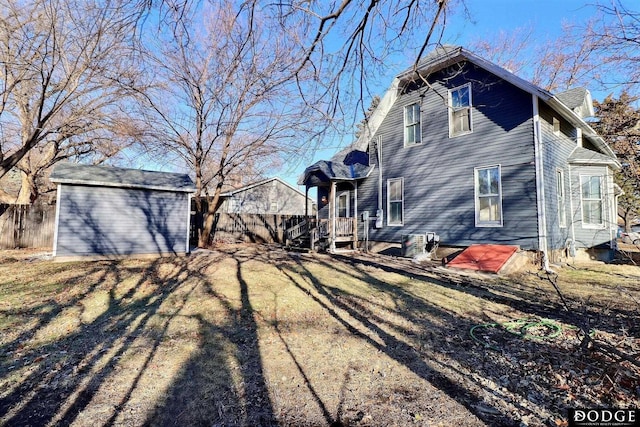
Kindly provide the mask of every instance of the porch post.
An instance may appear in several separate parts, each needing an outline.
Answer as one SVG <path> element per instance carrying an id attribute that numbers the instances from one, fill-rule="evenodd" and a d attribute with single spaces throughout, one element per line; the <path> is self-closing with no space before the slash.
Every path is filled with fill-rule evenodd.
<path id="1" fill-rule="evenodd" d="M 354 189 L 354 217 L 353 221 L 354 233 L 354 237 L 353 249 L 356 250 L 358 249 L 358 182 L 356 179 Z"/>
<path id="2" fill-rule="evenodd" d="M 330 250 L 332 253 L 335 251 L 336 221 L 335 203 L 336 187 L 336 182 L 331 180 L 330 195 L 329 205 L 329 209 L 330 227 L 331 225 L 330 234 Z"/>
<path id="3" fill-rule="evenodd" d="M 308 200 L 309 186 L 307 185 L 305 185 L 305 201 L 304 199 L 305 207 L 305 220 L 308 220 L 308 204 L 309 206 Z"/>

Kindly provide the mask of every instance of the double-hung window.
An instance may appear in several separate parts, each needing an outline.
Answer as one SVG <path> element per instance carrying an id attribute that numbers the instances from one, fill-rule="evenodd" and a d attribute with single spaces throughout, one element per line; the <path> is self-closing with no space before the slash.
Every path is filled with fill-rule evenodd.
<path id="1" fill-rule="evenodd" d="M 557 169 L 556 172 L 557 201 L 558 216 L 559 224 L 559 228 L 566 228 L 566 202 L 564 182 L 564 173 L 561 169 Z"/>
<path id="2" fill-rule="evenodd" d="M 403 178 L 396 178 L 387 180 L 387 193 L 388 225 L 403 225 L 403 197 Z"/>
<path id="3" fill-rule="evenodd" d="M 421 143 L 421 134 L 420 103 L 415 103 L 404 107 L 404 127 L 405 131 L 404 142 L 405 147 Z"/>
<path id="4" fill-rule="evenodd" d="M 502 217 L 501 169 L 499 165 L 490 167 L 475 168 L 475 208 L 476 226 L 487 227 L 491 227 L 502 226 L 503 222 Z"/>
<path id="5" fill-rule="evenodd" d="M 590 227 L 600 227 L 604 226 L 603 215 L 602 180 L 602 176 L 581 176 L 581 191 L 582 217 L 583 225 Z"/>
<path id="6" fill-rule="evenodd" d="M 449 90 L 449 133 L 450 137 L 473 132 L 472 125 L 472 113 L 471 109 L 472 105 L 471 83 Z"/>

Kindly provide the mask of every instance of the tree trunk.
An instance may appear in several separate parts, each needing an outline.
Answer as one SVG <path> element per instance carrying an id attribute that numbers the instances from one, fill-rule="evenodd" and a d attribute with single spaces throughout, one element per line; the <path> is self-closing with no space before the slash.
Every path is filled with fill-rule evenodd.
<path id="1" fill-rule="evenodd" d="M 35 175 L 27 173 L 21 170 L 21 187 L 16 202 L 18 204 L 31 204 L 36 200 L 38 196 L 38 192 L 35 180 L 36 179 Z"/>
<path id="2" fill-rule="evenodd" d="M 213 225 L 215 217 L 216 212 L 219 207 L 221 200 L 222 184 L 221 182 L 216 186 L 212 200 L 208 203 L 207 214 L 204 224 L 202 232 L 200 234 L 198 241 L 198 247 L 202 248 L 206 248 L 210 243 L 211 234 L 213 229 Z"/>

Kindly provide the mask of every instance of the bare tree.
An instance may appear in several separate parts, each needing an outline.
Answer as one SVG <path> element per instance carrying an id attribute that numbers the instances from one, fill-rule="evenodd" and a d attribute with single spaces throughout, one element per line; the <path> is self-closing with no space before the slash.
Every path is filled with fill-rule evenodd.
<path id="1" fill-rule="evenodd" d="M 399 0 L 344 0 L 336 2 L 328 2 L 320 0 L 293 0 L 274 4 L 273 11 L 282 29 L 295 25 L 304 27 L 306 36 L 302 39 L 304 54 L 297 71 L 310 70 L 321 80 L 326 83 L 321 96 L 328 115 L 346 112 L 352 114 L 345 101 L 354 99 L 364 116 L 366 108 L 362 101 L 377 90 L 370 89 L 370 82 L 377 82 L 379 75 L 387 72 L 388 68 L 398 69 L 398 58 L 402 58 L 402 67 L 406 66 L 406 57 L 416 66 L 427 49 L 438 44 L 449 7 L 464 7 L 464 0 L 407 1 Z M 251 4 L 259 4 L 260 0 L 251 0 Z"/>
<path id="2" fill-rule="evenodd" d="M 299 35 L 294 28 L 288 30 L 287 36 L 275 37 L 275 28 L 269 26 L 270 21 L 257 16 L 258 11 L 251 7 L 234 8 L 234 2 L 221 2 L 209 8 L 199 8 L 190 16 L 183 17 L 184 27 L 156 37 L 149 50 L 151 68 L 156 78 L 155 88 L 147 93 L 147 101 L 143 111 L 154 137 L 147 147 L 166 158 L 169 152 L 181 159 L 194 173 L 196 188 L 195 200 L 197 212 L 202 213 L 205 207 L 203 199 L 207 199 L 207 215 L 199 241 L 200 246 L 207 245 L 213 223 L 213 215 L 221 202 L 220 195 L 230 176 L 252 173 L 268 167 L 299 150 L 323 127 L 323 117 L 298 95 L 298 88 L 308 83 L 304 73 L 299 73 L 297 82 L 292 79 L 300 60 Z"/>
<path id="3" fill-rule="evenodd" d="M 532 36 L 534 28 L 519 28 L 510 33 L 501 33 L 491 39 L 491 43 L 484 40 L 478 40 L 472 43 L 471 49 L 481 55 L 515 72 L 541 87 L 550 91 L 561 91 L 578 86 L 586 86 L 592 89 L 617 90 L 624 88 L 631 93 L 637 93 L 640 83 L 640 7 L 632 10 L 620 0 L 601 0 L 597 3 L 583 6 L 593 8 L 594 18 L 584 22 L 568 22 L 564 24 L 559 37 L 536 43 Z"/>
<path id="4" fill-rule="evenodd" d="M 93 151 L 96 141 L 102 141 L 103 148 L 112 145 L 104 154 L 116 151 L 112 143 L 126 118 L 123 103 L 131 93 L 129 88 L 135 80 L 136 70 L 131 61 L 129 41 L 136 21 L 125 1 L 116 0 L 77 1 L 73 0 L 34 0 L 22 2 L 0 0 L 0 178 L 15 166 L 21 170 L 27 187 L 22 193 L 22 201 L 34 198 L 38 191 L 33 188 L 37 174 L 54 162 L 63 158 L 86 154 Z M 28 156 L 37 147 L 38 152 Z"/>
<path id="5" fill-rule="evenodd" d="M 624 221 L 626 230 L 630 231 L 631 225 L 640 218 L 640 110 L 632 105 L 638 100 L 627 93 L 623 92 L 618 99 L 610 95 L 601 102 L 594 102 L 598 120 L 594 125 L 595 129 L 599 132 L 615 152 L 623 166 L 621 170 L 617 172 L 615 178 L 618 183 L 625 193 L 619 198 L 619 216 Z"/>
<path id="6" fill-rule="evenodd" d="M 584 30 L 583 38 L 592 40 L 607 72 L 597 76 L 600 83 L 606 86 L 621 86 L 626 87 L 628 91 L 637 92 L 640 84 L 640 6 L 634 2 L 634 9 L 622 0 L 602 0 L 596 5 L 602 17 Z"/>

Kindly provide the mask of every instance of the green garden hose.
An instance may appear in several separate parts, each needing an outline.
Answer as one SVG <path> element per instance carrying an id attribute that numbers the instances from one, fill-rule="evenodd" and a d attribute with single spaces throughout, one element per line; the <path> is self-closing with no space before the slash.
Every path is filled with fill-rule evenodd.
<path id="1" fill-rule="evenodd" d="M 475 325 L 470 330 L 470 335 L 472 339 L 486 347 L 498 351 L 498 348 L 479 338 L 475 334 L 476 330 L 482 328 L 501 328 L 512 334 L 517 335 L 524 339 L 539 340 L 548 340 L 558 337 L 562 332 L 562 326 L 558 323 L 552 320 L 532 318 L 524 318 L 498 323 L 488 323 Z M 542 334 L 535 334 L 530 331 L 543 329 L 546 333 Z"/>

